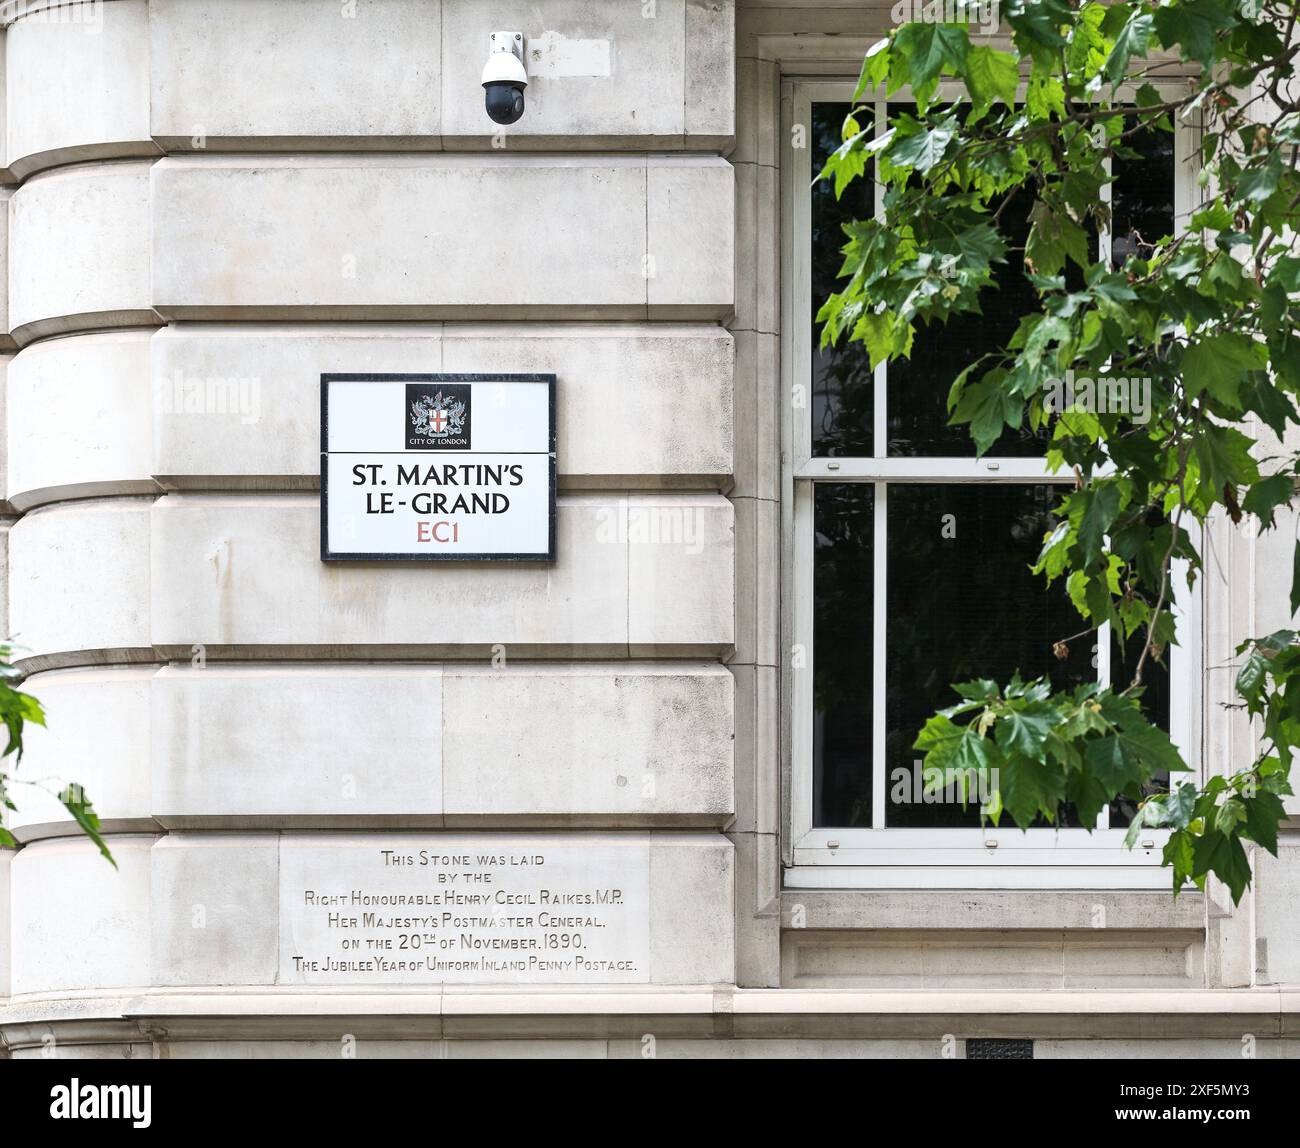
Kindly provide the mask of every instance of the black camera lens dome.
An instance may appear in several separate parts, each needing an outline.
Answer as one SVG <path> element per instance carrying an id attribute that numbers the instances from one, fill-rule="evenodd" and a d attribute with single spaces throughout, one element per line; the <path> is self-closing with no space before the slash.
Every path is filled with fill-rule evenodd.
<path id="1" fill-rule="evenodd" d="M 494 122 L 501 124 L 511 124 L 518 121 L 524 113 L 524 94 L 522 89 L 506 82 L 484 84 L 486 112 Z"/>

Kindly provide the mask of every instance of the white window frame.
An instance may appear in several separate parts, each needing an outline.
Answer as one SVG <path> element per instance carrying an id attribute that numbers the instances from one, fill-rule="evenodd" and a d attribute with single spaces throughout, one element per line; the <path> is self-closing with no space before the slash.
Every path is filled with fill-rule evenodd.
<path id="1" fill-rule="evenodd" d="M 1125 828 L 1019 830 L 1004 817 L 1001 827 L 909 829 L 883 827 L 888 778 L 884 759 L 888 658 L 883 639 L 887 614 L 887 503 L 889 482 L 1062 482 L 1038 459 L 887 457 L 885 365 L 876 369 L 873 458 L 813 458 L 811 433 L 813 332 L 811 321 L 811 107 L 814 102 L 852 100 L 853 82 L 789 79 L 783 82 L 782 163 L 783 302 L 782 369 L 785 395 L 806 395 L 806 404 L 783 403 L 783 528 L 788 562 L 785 586 L 789 648 L 797 653 L 783 671 L 790 754 L 789 818 L 791 841 L 784 884 L 791 888 L 1020 888 L 1147 889 L 1167 887 L 1170 878 L 1159 862 L 1168 831 L 1145 831 L 1132 852 L 1123 847 Z M 814 673 L 813 494 L 817 481 L 872 482 L 875 502 L 873 561 L 873 828 L 813 827 Z M 1194 772 L 1181 777 L 1201 777 L 1201 595 L 1185 593 L 1185 570 L 1175 568 L 1172 584 L 1184 590 L 1176 598 L 1178 645 L 1170 649 L 1171 736 Z M 1199 198 L 1193 163 L 1200 132 L 1185 123 L 1175 129 L 1175 227 L 1181 232 Z M 1110 635 L 1105 629 L 1098 636 L 1099 678 L 1109 680 Z M 886 100 L 875 100 L 876 132 L 884 130 Z M 890 96 L 890 103 L 909 101 L 906 91 Z M 1102 255 L 1109 254 L 1109 235 L 1101 238 Z M 881 210 L 882 190 L 877 182 L 876 209 Z"/>

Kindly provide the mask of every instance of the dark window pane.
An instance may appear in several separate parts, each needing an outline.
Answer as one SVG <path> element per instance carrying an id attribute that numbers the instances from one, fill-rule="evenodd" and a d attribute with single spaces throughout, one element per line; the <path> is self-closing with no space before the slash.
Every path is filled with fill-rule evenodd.
<path id="1" fill-rule="evenodd" d="M 872 585 L 873 491 L 870 484 L 820 484 L 815 485 L 814 520 L 815 540 L 814 563 L 815 622 L 814 627 L 814 824 L 820 826 L 870 826 L 871 820 L 872 734 Z"/>
<path id="2" fill-rule="evenodd" d="M 1020 266 L 1027 227 L 1028 197 L 1017 196 L 1004 212 L 1001 225 L 1013 248 L 1005 264 L 995 265 L 996 289 L 988 288 L 981 294 L 981 314 L 954 315 L 946 324 L 918 325 L 910 359 L 898 359 L 888 365 L 888 415 L 889 455 L 894 456 L 974 457 L 976 450 L 968 424 L 948 425 L 947 398 L 953 382 L 964 369 L 985 353 L 1000 351 L 1014 333 L 1023 315 L 1039 308 L 1037 297 Z M 1044 454 L 1045 441 L 1024 427 L 1018 431 L 1006 430 L 988 453 L 995 456 L 1028 457 Z"/>
<path id="3" fill-rule="evenodd" d="M 1153 247 L 1162 239 L 1172 235 L 1175 226 L 1174 183 L 1176 174 L 1173 133 L 1149 129 L 1128 138 L 1128 145 L 1142 154 L 1140 160 L 1116 157 L 1112 165 L 1112 264 L 1119 268 L 1130 255 L 1149 259 Z M 1149 657 L 1142 673 L 1145 690 L 1141 703 L 1150 720 L 1168 732 L 1170 728 L 1170 676 L 1168 666 L 1169 651 L 1165 651 L 1163 665 Z M 1131 683 L 1145 636 L 1140 631 L 1129 638 L 1122 650 L 1117 637 L 1112 639 L 1111 682 L 1119 690 Z M 1139 800 L 1125 795 L 1111 804 L 1110 825 L 1116 829 L 1130 824 Z M 1170 776 L 1166 773 L 1156 777 L 1147 792 L 1167 790 Z"/>
<path id="4" fill-rule="evenodd" d="M 1094 650 L 1087 638 L 1070 643 L 1070 656 L 1063 662 L 1053 656 L 1053 644 L 1084 628 L 1060 581 L 1050 587 L 1029 569 L 1052 525 L 1055 489 L 1045 484 L 919 484 L 888 487 L 887 745 L 887 825 L 904 827 L 979 826 L 978 806 L 917 802 L 913 791 L 895 784 L 911 776 L 918 756 L 911 744 L 932 712 L 957 702 L 950 684 L 982 676 L 1004 683 L 1017 669 L 1026 680 L 1047 673 L 1058 690 L 1095 679 Z"/>
<path id="5" fill-rule="evenodd" d="M 1168 664 L 1171 653 L 1166 649 L 1161 663 L 1149 656 L 1143 668 L 1143 682 L 1145 690 L 1140 703 L 1149 720 L 1167 732 L 1170 730 L 1170 676 Z M 1144 631 L 1137 631 L 1129 638 L 1122 650 L 1117 637 L 1112 638 L 1111 661 L 1111 683 L 1116 690 L 1122 690 L 1132 681 L 1145 637 Z M 1129 826 L 1137 808 L 1138 799 L 1125 795 L 1115 800 L 1110 806 L 1110 824 L 1113 829 Z M 1167 791 L 1170 775 L 1166 771 L 1156 776 L 1144 792 L 1144 796 L 1157 792 Z"/>
<path id="6" fill-rule="evenodd" d="M 1112 215 L 1112 264 L 1119 268 L 1130 254 L 1148 258 L 1154 245 L 1174 232 L 1174 205 L 1175 167 L 1173 134 L 1155 129 L 1147 129 L 1128 138 L 1127 144 L 1141 155 L 1141 159 L 1114 158 L 1112 165 L 1113 181 L 1111 185 Z"/>
<path id="7" fill-rule="evenodd" d="M 957 315 L 944 324 L 919 326 L 910 359 L 899 359 L 888 366 L 888 454 L 892 456 L 972 457 L 976 451 L 967 426 L 948 426 L 947 395 L 955 377 L 982 354 L 1003 348 L 1024 314 L 1039 307 L 1037 296 L 1024 275 L 1022 263 L 1031 199 L 1024 191 L 1013 197 L 1002 215 L 1001 227 L 1010 244 L 1007 261 L 995 269 L 996 288 L 983 292 L 980 314 Z M 1149 254 L 1151 246 L 1173 231 L 1174 154 L 1172 134 L 1152 129 L 1129 138 L 1129 145 L 1142 154 L 1141 161 L 1116 157 L 1112 186 L 1112 256 L 1118 266 L 1129 253 Z M 813 351 L 813 454 L 820 456 L 872 454 L 872 375 L 864 349 L 856 345 L 827 353 Z M 837 286 L 843 222 L 870 215 L 874 209 L 870 180 L 860 180 L 837 202 L 830 184 L 816 184 L 812 195 L 813 313 Z M 818 170 L 838 142 L 848 103 L 826 103 L 813 105 L 813 170 Z M 1024 429 L 1005 432 L 990 454 L 1028 458 L 1043 453 L 1045 436 Z M 1071 264 L 1065 271 L 1071 287 L 1082 285 L 1080 271 Z M 891 115 L 915 110 L 910 105 L 891 105 Z M 870 118 L 869 111 L 859 108 L 858 120 L 865 127 Z M 1096 236 L 1089 241 L 1095 258 Z"/>
<path id="8" fill-rule="evenodd" d="M 873 377 L 866 349 L 861 343 L 842 342 L 838 348 L 821 351 L 817 346 L 821 330 L 814 317 L 826 299 L 843 285 L 837 276 L 843 261 L 842 249 L 847 241 L 841 225 L 852 220 L 870 218 L 874 213 L 874 175 L 870 173 L 849 186 L 840 200 L 835 199 L 833 182 L 816 182 L 811 191 L 811 316 L 813 334 L 811 415 L 812 425 L 812 452 L 814 456 L 870 456 L 873 452 Z M 852 106 L 848 103 L 815 103 L 812 109 L 812 170 L 816 175 L 841 141 L 841 128 Z M 859 108 L 854 117 L 864 130 L 874 121 L 871 108 Z"/>
<path id="9" fill-rule="evenodd" d="M 947 398 L 952 384 L 962 370 L 985 354 L 1003 350 L 1024 315 L 1040 308 L 1039 300 L 1023 271 L 1023 251 L 1028 233 L 1028 214 L 1033 201 L 1028 190 L 1014 194 L 1003 210 L 998 226 L 1009 246 L 1004 263 L 994 265 L 994 286 L 981 293 L 981 313 L 954 315 L 946 323 L 918 324 L 910 359 L 898 359 L 888 365 L 888 455 L 899 456 L 974 457 L 976 450 L 968 425 L 948 426 Z M 1045 439 L 1023 427 L 1020 431 L 1007 430 L 988 453 L 996 456 L 1029 457 L 1044 454 Z M 914 105 L 890 105 L 890 114 L 916 114 Z"/>

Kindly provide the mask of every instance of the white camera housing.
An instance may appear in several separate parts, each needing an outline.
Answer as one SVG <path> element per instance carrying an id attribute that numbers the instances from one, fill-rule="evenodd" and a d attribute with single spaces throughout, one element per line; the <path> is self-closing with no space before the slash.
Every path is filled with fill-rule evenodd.
<path id="1" fill-rule="evenodd" d="M 528 80 L 523 60 L 524 44 L 522 33 L 505 31 L 491 33 L 489 57 L 482 74 L 482 85 L 485 90 L 485 108 L 490 118 L 498 124 L 512 124 L 522 117 L 524 110 L 524 93 Z"/>

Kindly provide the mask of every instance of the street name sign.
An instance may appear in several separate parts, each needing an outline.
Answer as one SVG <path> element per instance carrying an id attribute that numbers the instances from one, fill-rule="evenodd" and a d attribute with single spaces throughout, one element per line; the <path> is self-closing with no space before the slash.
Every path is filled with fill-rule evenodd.
<path id="1" fill-rule="evenodd" d="M 321 555 L 322 561 L 555 560 L 555 376 L 551 374 L 332 374 L 321 375 Z"/>

